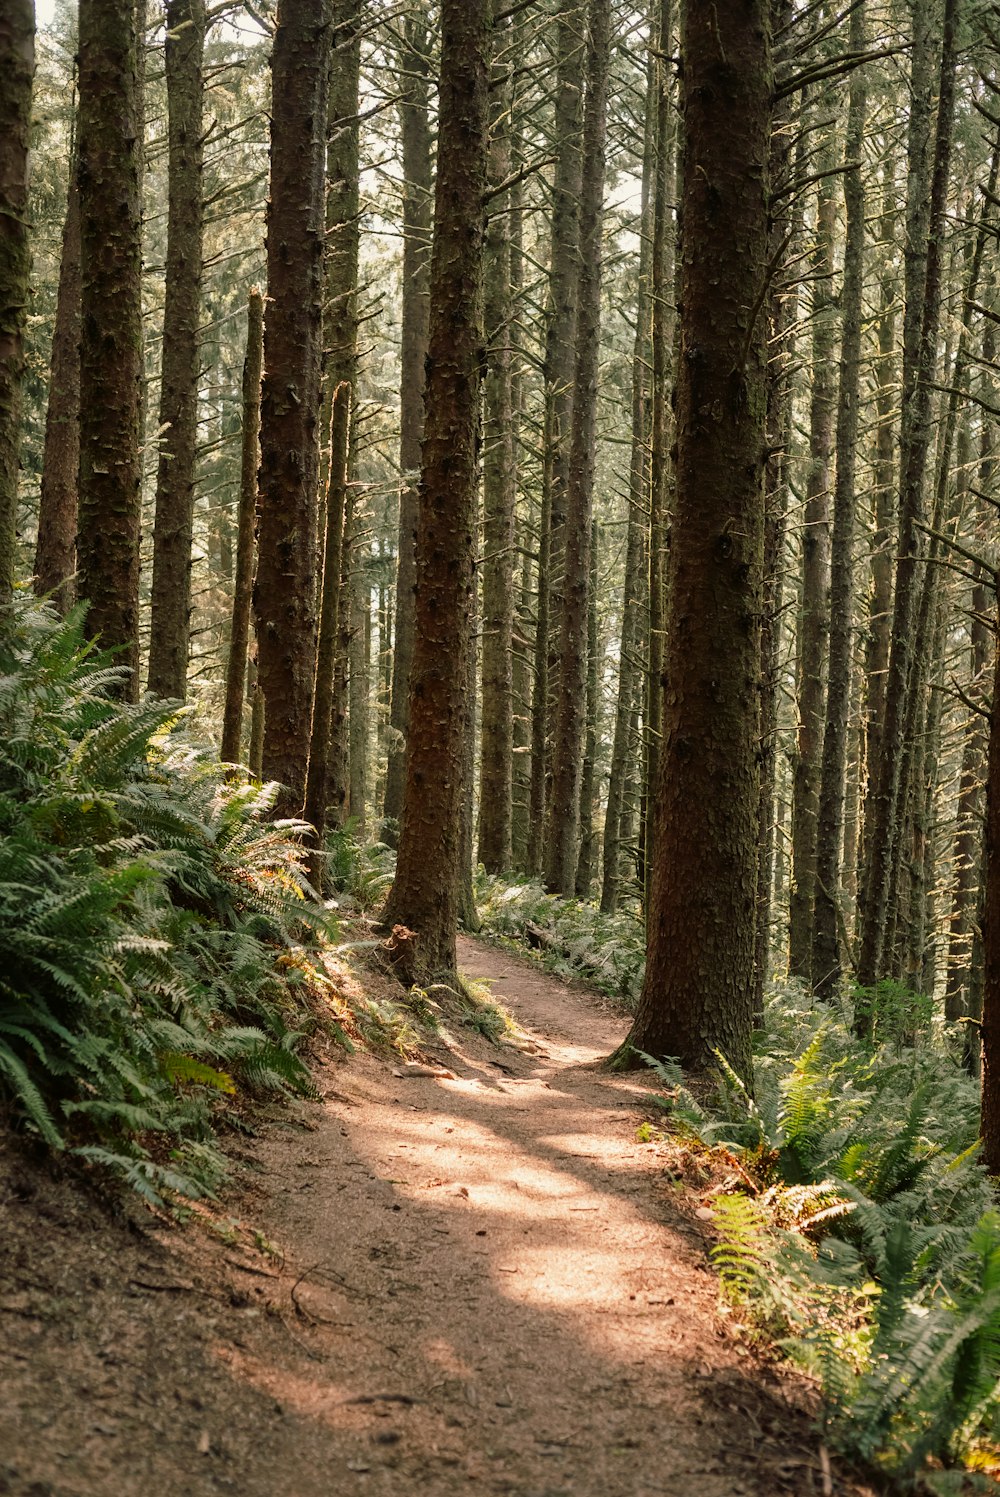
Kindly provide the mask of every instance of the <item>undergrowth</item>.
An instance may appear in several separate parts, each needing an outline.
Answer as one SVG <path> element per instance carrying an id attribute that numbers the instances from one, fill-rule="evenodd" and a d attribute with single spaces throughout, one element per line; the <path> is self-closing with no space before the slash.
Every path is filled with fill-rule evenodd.
<path id="1" fill-rule="evenodd" d="M 880 1018 L 880 1044 L 860 1047 L 844 1014 L 815 1006 L 793 986 L 772 995 L 757 1045 L 753 1098 L 720 1058 L 720 1084 L 710 1101 L 694 1098 L 676 1067 L 654 1063 L 662 1080 L 670 1133 L 682 1145 L 713 1152 L 729 1178 L 713 1203 L 718 1240 L 712 1254 L 726 1295 L 743 1319 L 817 1379 L 827 1437 L 840 1448 L 910 1483 L 944 1492 L 971 1490 L 977 1473 L 1000 1473 L 1000 1212 L 978 1156 L 978 1089 L 959 1062 L 961 1040 L 935 1027 L 914 1033 L 907 1010 L 896 1023 L 890 1004 Z"/>
<path id="2" fill-rule="evenodd" d="M 211 1193 L 225 1170 L 213 1125 L 235 1094 L 310 1093 L 309 1071 L 296 1053 L 309 1013 L 304 991 L 313 971 L 308 948 L 330 920 L 307 886 L 297 823 L 270 820 L 276 789 L 229 774 L 186 736 L 178 706 L 150 700 L 132 706 L 118 699 L 124 674 L 83 641 L 81 612 L 62 623 L 47 607 L 21 602 L 0 633 L 0 1084 L 19 1126 L 54 1150 L 108 1170 L 154 1203 L 173 1193 L 194 1197 Z"/>
<path id="3" fill-rule="evenodd" d="M 481 934 L 502 943 L 513 943 L 522 955 L 527 947 L 547 971 L 564 978 L 580 978 L 633 1010 L 639 1001 L 645 967 L 645 943 L 642 922 L 632 913 L 625 911 L 611 915 L 602 913 L 591 903 L 547 894 L 537 882 L 510 883 L 505 878 L 488 876 L 480 868 L 476 882 L 477 908 L 482 925 Z"/>

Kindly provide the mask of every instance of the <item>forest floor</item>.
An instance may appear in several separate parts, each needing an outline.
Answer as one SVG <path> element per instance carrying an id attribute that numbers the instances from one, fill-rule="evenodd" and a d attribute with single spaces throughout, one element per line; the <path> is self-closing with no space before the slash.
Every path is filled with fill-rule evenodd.
<path id="1" fill-rule="evenodd" d="M 603 1001 L 497 950 L 463 939 L 459 959 L 467 976 L 485 976 L 519 1028 L 499 1047 L 456 1023 L 414 1065 L 363 1054 L 322 1065 L 316 1078 L 324 1101 L 275 1112 L 261 1134 L 231 1148 L 241 1170 L 219 1213 L 178 1228 L 130 1206 L 116 1217 L 80 1188 L 6 1149 L 0 1159 L 0 1492 L 20 1497 L 122 1497 L 233 1492 L 245 1497 L 397 1497 L 481 1492 L 519 1497 L 720 1497 L 866 1493 L 868 1488 L 829 1463 L 813 1427 L 805 1385 L 756 1358 L 719 1315 L 706 1226 L 695 1215 L 697 1200 L 671 1183 L 655 1145 L 637 1142 L 637 1126 L 649 1112 L 645 1078 L 605 1074 L 598 1064 L 622 1036 L 626 1021 Z"/>

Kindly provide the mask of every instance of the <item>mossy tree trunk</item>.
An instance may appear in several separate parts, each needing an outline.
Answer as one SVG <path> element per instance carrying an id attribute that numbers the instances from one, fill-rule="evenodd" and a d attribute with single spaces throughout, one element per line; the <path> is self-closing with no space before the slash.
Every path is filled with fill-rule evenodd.
<path id="1" fill-rule="evenodd" d="M 718 1048 L 741 1074 L 750 1079 L 759 797 L 756 745 L 760 667 L 764 469 L 766 454 L 766 283 L 772 78 L 767 0 L 686 0 L 681 9 L 684 139 L 676 494 L 669 563 L 666 674 L 645 980 L 639 1009 L 622 1053 L 674 1056 L 693 1069 L 712 1068 Z"/>
<path id="2" fill-rule="evenodd" d="M 190 633 L 192 549 L 198 428 L 199 330 L 203 260 L 203 62 L 206 26 L 205 0 L 167 0 L 165 49 L 168 110 L 168 219 L 159 429 L 161 433 L 155 506 L 148 689 L 156 695 L 183 700 L 186 696 Z"/>
<path id="3" fill-rule="evenodd" d="M 143 359 L 141 261 L 144 134 L 142 111 L 142 4 L 132 0 L 81 0 L 79 11 L 79 94 L 78 133 L 81 230 L 81 316 L 80 381 L 87 398 L 81 401 L 79 495 L 78 594 L 89 602 L 88 630 L 104 647 L 118 649 L 117 661 L 129 670 L 124 694 L 137 699 L 139 687 L 139 597 Z"/>
<path id="4" fill-rule="evenodd" d="M 396 874 L 383 916 L 388 924 L 402 923 L 419 934 L 419 962 L 428 973 L 454 976 L 465 774 L 464 757 L 469 718 L 470 653 L 475 600 L 480 383 L 483 365 L 482 294 L 492 0 L 444 0 L 442 7 L 442 53 L 435 221 L 431 273 L 430 325 L 416 556 L 415 642 L 411 672 L 406 780 Z"/>

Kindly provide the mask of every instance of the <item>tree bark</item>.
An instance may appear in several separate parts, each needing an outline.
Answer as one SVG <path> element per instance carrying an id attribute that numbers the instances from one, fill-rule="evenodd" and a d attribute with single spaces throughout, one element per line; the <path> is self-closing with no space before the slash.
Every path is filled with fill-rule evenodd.
<path id="1" fill-rule="evenodd" d="M 513 772 L 513 711 L 514 535 L 516 471 L 513 417 L 511 254 L 510 191 L 494 196 L 485 240 L 485 329 L 488 342 L 484 396 L 485 418 L 484 441 L 482 601 L 482 692 L 478 856 L 487 872 L 495 875 L 510 867 Z M 510 87 L 505 65 L 494 64 L 494 103 L 489 159 L 490 186 L 496 191 L 511 174 Z M 509 46 L 509 23 L 502 34 Z"/>
<path id="2" fill-rule="evenodd" d="M 60 613 L 65 615 L 75 599 L 78 476 L 79 464 L 81 296 L 80 219 L 77 154 L 75 142 L 71 154 L 51 360 L 40 493 L 38 531 L 34 568 L 36 595 L 49 596 Z"/>
<path id="3" fill-rule="evenodd" d="M 396 593 L 389 745 L 384 806 L 384 839 L 395 847 L 403 802 L 410 674 L 414 643 L 415 538 L 417 528 L 418 496 L 415 474 L 420 467 L 424 412 L 424 385 L 428 335 L 433 179 L 432 144 L 429 117 L 429 38 L 425 22 L 409 17 L 403 25 L 404 46 L 400 54 L 400 119 L 403 177 L 403 237 L 400 418 L 400 487 Z"/>
<path id="4" fill-rule="evenodd" d="M 414 652 L 411 673 L 406 781 L 396 874 L 383 917 L 389 925 L 400 923 L 418 932 L 421 969 L 455 978 L 465 739 L 469 718 L 469 662 L 475 599 L 479 389 L 482 370 L 483 204 L 486 189 L 491 0 L 443 0 L 439 143 L 431 281 L 431 307 L 416 558 L 417 574 Z"/>
<path id="5" fill-rule="evenodd" d="M 357 376 L 357 289 L 360 249 L 359 149 L 360 27 L 360 0 L 334 0 L 328 123 L 326 228 L 327 246 L 324 322 L 325 368 L 324 411 L 328 413 L 329 446 L 322 520 L 323 561 L 315 691 L 304 817 L 315 830 L 315 848 L 322 849 L 331 795 L 331 746 L 334 723 L 346 511 Z M 322 880 L 322 865 L 318 851 L 313 864 L 314 882 Z"/>
<path id="6" fill-rule="evenodd" d="M 254 595 L 258 642 L 258 679 L 265 698 L 263 774 L 283 786 L 275 809 L 279 815 L 299 815 L 303 808 L 310 743 L 317 632 L 317 517 L 322 329 L 325 158 L 331 12 L 329 0 L 280 0 L 272 57 L 271 173 L 267 225 L 268 304 L 265 315 L 261 426 L 259 549 Z"/>
<path id="7" fill-rule="evenodd" d="M 946 0 L 939 76 L 938 107 L 930 190 L 922 167 L 926 157 L 932 74 L 928 29 L 934 29 L 928 6 L 915 5 L 908 199 L 898 548 L 896 565 L 891 642 L 880 749 L 874 789 L 869 799 L 870 828 L 857 978 L 860 988 L 871 989 L 883 972 L 883 954 L 889 911 L 890 882 L 900 835 L 901 772 L 917 597 L 917 569 L 922 549 L 919 527 L 924 511 L 924 492 L 931 423 L 931 390 L 936 362 L 941 293 L 942 231 L 951 153 L 955 92 L 957 0 Z M 859 1032 L 867 1033 L 870 1021 L 863 1007 L 855 1019 Z"/>
<path id="8" fill-rule="evenodd" d="M 246 351 L 243 373 L 241 470 L 235 579 L 222 734 L 221 757 L 224 763 L 241 762 L 245 692 L 250 641 L 251 609 L 254 567 L 258 472 L 260 457 L 260 392 L 263 358 L 263 296 L 255 286 L 249 293 Z"/>
<path id="9" fill-rule="evenodd" d="M 161 432 L 154 525 L 148 689 L 156 695 L 183 700 L 186 695 L 190 632 L 192 547 L 198 427 L 199 324 L 203 262 L 203 61 L 206 25 L 205 0 L 167 0 L 165 45 L 169 148 L 168 183 L 168 219 L 159 428 Z"/>
<path id="10" fill-rule="evenodd" d="M 557 77 L 554 126 L 556 161 L 553 180 L 547 316 L 544 369 L 543 483 L 539 549 L 539 586 L 535 642 L 535 675 L 532 714 L 529 872 L 540 872 L 544 858 L 551 760 L 555 674 L 555 647 L 561 625 L 563 535 L 571 437 L 577 300 L 580 265 L 579 226 L 581 192 L 584 77 L 584 12 L 581 0 L 558 0 Z"/>
<path id="11" fill-rule="evenodd" d="M 682 5 L 683 129 L 682 260 L 678 375 L 676 497 L 669 564 L 666 680 L 645 980 L 638 1012 L 623 1050 L 675 1057 L 696 1071 L 714 1066 L 717 1048 L 750 1081 L 759 792 L 755 739 L 758 721 L 766 406 L 765 317 L 772 75 L 767 0 L 718 0 L 712 7 L 688 0 Z"/>
<path id="12" fill-rule="evenodd" d="M 657 109 L 661 66 L 655 35 L 651 34 L 647 64 L 646 117 L 639 228 L 640 238 L 635 331 L 632 359 L 631 445 L 625 570 L 621 617 L 618 683 L 603 843 L 602 913 L 613 913 L 618 907 L 622 877 L 623 822 L 632 748 L 630 733 L 640 686 L 639 660 L 647 602 L 645 529 L 650 487 L 650 376 L 652 317 L 651 271 L 654 233 L 653 198 Z"/>
<path id="13" fill-rule="evenodd" d="M 558 703 L 553 751 L 553 768 L 546 843 L 545 885 L 549 891 L 571 896 L 575 889 L 579 847 L 579 805 L 586 716 L 588 594 L 590 575 L 591 516 L 596 454 L 596 426 L 601 308 L 603 218 L 611 22 L 610 0 L 590 0 L 587 16 L 586 98 L 583 143 L 583 180 L 579 219 L 580 257 L 570 459 L 566 492 L 563 581 L 556 690 Z"/>
<path id="14" fill-rule="evenodd" d="M 861 166 L 850 167 L 863 156 L 867 90 L 864 68 L 852 73 L 844 151 L 846 171 L 844 178 L 846 233 L 841 301 L 842 325 L 836 431 L 836 472 L 833 500 L 828 683 L 819 793 L 811 971 L 813 989 L 825 1000 L 835 997 L 841 971 L 839 920 L 848 741 L 853 667 L 855 494 L 860 393 L 865 244 L 865 193 Z M 863 52 L 867 33 L 864 4 L 851 13 L 849 49 Z"/>
<path id="15" fill-rule="evenodd" d="M 141 75 L 142 65 L 141 0 L 81 0 L 79 11 L 79 90 L 78 133 L 81 230 L 81 312 L 80 383 L 88 398 L 81 402 L 79 491 L 78 594 L 89 602 L 88 631 L 128 670 L 122 693 L 137 700 L 139 687 L 139 550 L 141 507 L 143 372 L 141 257 L 144 144 Z"/>
<path id="16" fill-rule="evenodd" d="M 815 240 L 810 272 L 814 278 L 812 302 L 812 392 L 810 410 L 809 458 L 801 542 L 801 572 L 797 634 L 797 672 L 796 693 L 798 724 L 792 803 L 792 885 L 789 904 L 789 973 L 810 981 L 815 894 L 821 763 L 823 749 L 828 633 L 830 618 L 830 500 L 836 402 L 834 353 L 838 321 L 833 286 L 837 178 L 829 174 L 835 170 L 835 137 L 831 126 L 827 132 L 817 159 L 817 170 L 825 174 L 818 183 Z M 828 99 L 816 106 L 825 112 Z"/>
<path id="17" fill-rule="evenodd" d="M 19 461 L 22 409 L 22 385 L 25 368 L 24 333 L 27 312 L 31 260 L 28 233 L 29 137 L 35 56 L 35 24 L 33 0 L 13 0 L 0 15 L 0 608 L 9 608 L 13 595 L 16 568 Z"/>

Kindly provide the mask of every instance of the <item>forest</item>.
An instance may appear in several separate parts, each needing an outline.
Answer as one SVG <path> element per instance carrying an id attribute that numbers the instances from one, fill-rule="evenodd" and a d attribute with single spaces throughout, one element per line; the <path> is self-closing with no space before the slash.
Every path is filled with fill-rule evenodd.
<path id="1" fill-rule="evenodd" d="M 537 1031 L 592 1046 L 566 1062 L 596 1108 L 638 1107 L 631 1133 L 694 1213 L 726 1322 L 801 1383 L 822 1443 L 810 1480 L 732 1471 L 709 1491 L 974 1491 L 1000 1481 L 1000 754 L 998 607 L 1000 484 L 1000 4 L 970 0 L 0 0 L 0 1120 L 16 1157 L 166 1221 L 214 1211 L 232 1185 L 232 1137 L 255 1136 L 254 1108 L 315 1106 L 333 1049 L 349 1072 L 377 1054 L 446 1095 L 465 1061 L 442 1040 L 458 1024 L 504 1076 Z M 646 1494 L 646 1484 L 583 1464 L 565 1491 Z M 126 1491 L 79 1472 L 72 1493 Z M 412 1489 L 454 1490 L 415 1466 Z"/>

